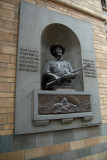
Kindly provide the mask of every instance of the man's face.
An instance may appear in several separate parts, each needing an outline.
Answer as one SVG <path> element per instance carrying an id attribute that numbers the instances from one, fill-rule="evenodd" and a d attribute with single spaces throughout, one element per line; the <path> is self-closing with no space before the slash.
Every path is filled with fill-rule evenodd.
<path id="1" fill-rule="evenodd" d="M 58 56 L 62 56 L 62 49 L 60 47 L 56 47 L 55 50 L 56 55 Z"/>

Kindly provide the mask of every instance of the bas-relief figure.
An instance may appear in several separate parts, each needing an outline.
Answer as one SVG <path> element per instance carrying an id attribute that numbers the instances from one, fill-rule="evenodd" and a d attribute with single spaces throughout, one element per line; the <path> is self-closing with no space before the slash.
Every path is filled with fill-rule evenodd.
<path id="1" fill-rule="evenodd" d="M 73 79 L 77 78 L 75 77 L 81 72 L 79 71 L 85 67 L 82 67 L 74 71 L 73 70 L 73 69 L 70 63 L 66 61 L 62 58 L 62 56 L 65 52 L 65 48 L 62 45 L 58 44 L 54 44 L 50 47 L 50 51 L 53 57 L 54 55 L 55 59 L 54 60 L 48 61 L 45 67 L 44 73 L 42 77 L 42 89 L 49 90 L 53 90 L 57 88 L 71 88 L 70 84 L 71 84 L 72 79 Z M 86 66 L 85 66 L 86 68 L 89 64 Z"/>
<path id="2" fill-rule="evenodd" d="M 85 96 L 84 98 L 81 96 L 68 96 L 66 95 L 62 96 L 61 100 L 59 100 L 60 95 L 58 98 L 56 95 L 56 99 L 55 101 L 51 99 L 51 96 L 49 99 L 49 94 L 48 96 L 47 94 L 48 98 L 47 100 L 45 96 L 45 100 L 46 99 L 44 102 L 43 97 L 44 96 L 40 97 L 39 98 L 39 114 L 63 114 L 84 112 L 89 112 L 90 110 L 90 105 L 89 96 Z"/>

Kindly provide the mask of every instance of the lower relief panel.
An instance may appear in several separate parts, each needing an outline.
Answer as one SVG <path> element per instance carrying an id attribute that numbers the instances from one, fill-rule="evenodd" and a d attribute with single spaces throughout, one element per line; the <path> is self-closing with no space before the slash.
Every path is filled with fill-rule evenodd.
<path id="1" fill-rule="evenodd" d="M 48 94 L 38 94 L 38 111 L 39 115 L 57 114 L 63 114 L 78 113 L 87 112 L 91 112 L 90 95 L 59 95 L 55 94 L 57 95 L 51 94 L 52 95 Z"/>

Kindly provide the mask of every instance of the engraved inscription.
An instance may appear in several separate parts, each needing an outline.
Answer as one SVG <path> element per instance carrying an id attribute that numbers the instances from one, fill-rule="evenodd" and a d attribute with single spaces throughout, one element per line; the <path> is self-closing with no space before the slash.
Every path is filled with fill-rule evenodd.
<path id="1" fill-rule="evenodd" d="M 19 55 L 20 53 L 19 58 L 19 71 L 36 72 L 38 72 L 39 60 L 39 52 L 35 50 L 26 49 L 20 48 L 20 50 Z"/>
<path id="2" fill-rule="evenodd" d="M 85 68 L 84 71 L 84 75 L 85 77 L 96 78 L 96 70 L 94 61 L 86 59 L 83 59 L 83 64 L 85 65 L 89 63 L 90 65 L 90 66 Z"/>
<path id="3" fill-rule="evenodd" d="M 53 114 L 64 114 L 75 113 L 90 112 L 91 110 L 90 99 L 90 95 L 55 95 L 43 94 L 39 94 L 38 97 L 38 111 L 40 115 Z"/>

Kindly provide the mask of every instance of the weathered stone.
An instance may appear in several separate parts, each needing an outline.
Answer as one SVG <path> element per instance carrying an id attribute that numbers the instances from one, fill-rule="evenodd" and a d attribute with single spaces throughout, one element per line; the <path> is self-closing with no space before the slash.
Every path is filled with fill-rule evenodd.
<path id="1" fill-rule="evenodd" d="M 89 23 L 59 13 L 34 5 L 25 2 L 21 2 L 20 20 L 19 31 L 18 55 L 17 62 L 17 73 L 16 96 L 16 105 L 15 128 L 15 133 L 18 134 L 53 131 L 54 130 L 60 130 L 80 127 L 93 125 L 101 123 L 101 120 L 99 104 L 98 89 L 97 81 L 96 66 L 93 42 L 92 25 Z M 90 63 L 93 69 L 89 68 L 88 67 L 89 71 L 85 69 L 79 75 L 76 80 L 71 83 L 72 90 L 68 89 L 64 89 L 55 91 L 45 91 L 41 90 L 41 77 L 43 73 L 44 68 L 48 59 L 52 60 L 52 56 L 49 51 L 51 44 L 56 41 L 57 38 L 60 41 L 55 43 L 60 43 L 65 46 L 66 52 L 63 56 L 64 60 L 68 61 L 73 65 L 74 69 L 76 69 L 88 63 Z M 65 92 L 70 95 L 74 93 L 76 95 L 80 93 L 82 95 L 90 95 L 91 109 L 86 112 L 86 110 L 82 113 L 62 114 L 40 115 L 38 112 L 38 94 L 41 93 L 48 95 L 49 94 L 65 94 Z M 32 121 L 42 121 L 44 120 L 50 120 L 46 126 L 38 126 Z M 75 118 L 72 123 L 66 123 L 68 124 L 61 123 L 61 119 L 65 118 Z M 93 115 L 93 119 L 89 121 L 81 121 L 80 117 L 89 117 Z M 14 30 L 17 30 L 17 25 L 13 23 L 9 23 L 9 27 Z M 34 61 L 31 63 L 36 63 L 32 65 L 28 64 L 33 57 Z M 87 134 L 81 133 L 81 139 L 82 137 L 86 138 Z M 11 57 L 11 61 L 15 62 L 15 58 Z M 80 137 L 76 134 L 75 137 L 77 139 Z M 34 113 L 32 107 L 34 105 Z M 67 43 L 65 43 L 65 37 Z M 41 41 L 37 40 L 41 38 Z M 48 99 L 47 95 L 45 99 Z M 34 59 L 36 55 L 36 60 Z M 7 73 L 4 74 L 2 71 L 2 75 Z M 55 99 L 55 96 L 52 98 Z M 46 15 L 44 19 L 44 15 Z M 106 70 L 103 71 L 106 72 Z"/>

